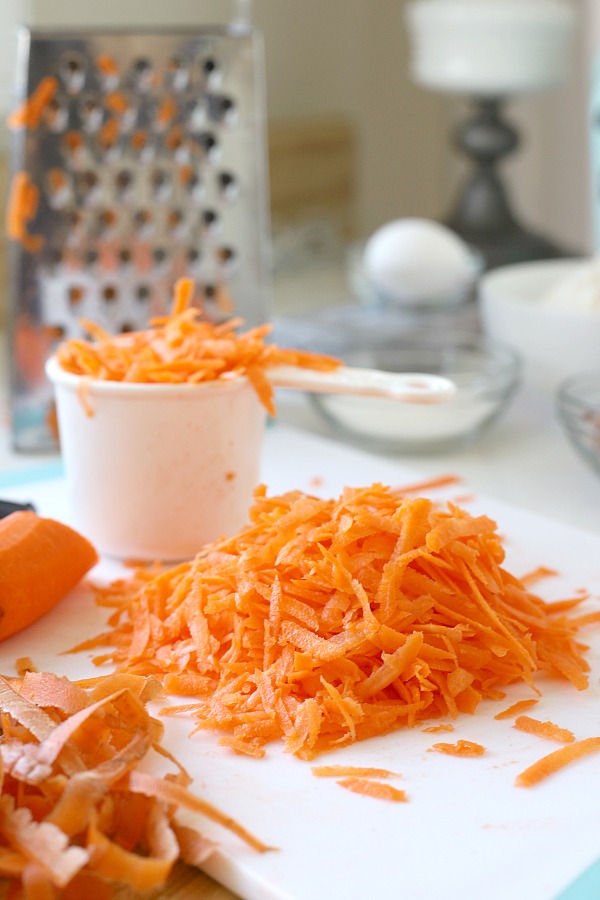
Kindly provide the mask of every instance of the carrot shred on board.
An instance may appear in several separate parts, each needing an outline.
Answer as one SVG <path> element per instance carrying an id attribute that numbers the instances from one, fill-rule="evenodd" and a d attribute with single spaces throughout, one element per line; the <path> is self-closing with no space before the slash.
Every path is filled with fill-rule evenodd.
<path id="1" fill-rule="evenodd" d="M 146 677 L 110 675 L 92 681 L 92 688 L 45 671 L 9 681 L 0 677 L 0 714 L 3 726 L 0 747 L 2 778 L 0 801 L 0 875 L 9 879 L 13 891 L 28 897 L 112 897 L 119 886 L 144 891 L 163 887 L 178 858 L 199 866 L 213 853 L 217 845 L 195 829 L 177 822 L 177 815 L 183 809 L 209 818 L 260 852 L 270 849 L 233 819 L 189 791 L 190 776 L 160 743 L 164 726 L 149 715 L 142 696 L 153 696 L 153 689 L 145 690 Z M 146 770 L 150 763 L 160 759 L 176 763 L 177 771 L 158 775 Z"/>
<path id="2" fill-rule="evenodd" d="M 438 724 L 423 728 L 422 731 L 425 733 L 431 733 L 450 732 L 454 731 L 454 726 L 450 723 L 446 723 L 442 724 Z"/>
<path id="3" fill-rule="evenodd" d="M 57 358 L 62 368 L 71 373 L 101 380 L 143 383 L 202 383 L 247 377 L 270 414 L 275 414 L 273 389 L 265 373 L 270 367 L 282 364 L 321 370 L 336 369 L 342 363 L 333 357 L 301 350 L 282 348 L 266 341 L 273 327 L 267 323 L 244 332 L 239 331 L 241 319 L 231 319 L 216 325 L 208 319 L 201 308 L 192 305 L 195 287 L 193 279 L 181 278 L 175 283 L 171 313 L 151 320 L 149 329 L 118 335 L 111 335 L 89 320 L 82 320 L 82 327 L 92 336 L 91 340 L 69 339 L 58 347 Z"/>
<path id="4" fill-rule="evenodd" d="M 564 743 L 569 743 L 574 742 L 575 738 L 574 734 L 569 730 L 561 727 L 550 721 L 543 722 L 525 715 L 520 715 L 516 719 L 513 725 L 514 728 L 535 735 Z"/>
<path id="5" fill-rule="evenodd" d="M 342 776 L 368 778 L 380 778 L 399 777 L 399 774 L 383 768 L 346 765 L 324 765 L 322 766 L 313 766 L 311 770 L 313 775 L 320 777 L 340 777 Z"/>
<path id="6" fill-rule="evenodd" d="M 476 757 L 484 755 L 485 751 L 485 747 L 475 742 L 462 739 L 453 744 L 443 742 L 432 745 L 429 750 L 442 753 L 448 755 L 459 757 Z"/>
<path id="7" fill-rule="evenodd" d="M 439 506 L 429 499 L 403 496 L 381 483 L 365 487 L 345 489 L 337 499 L 323 499 L 297 491 L 269 497 L 264 484 L 256 490 L 248 525 L 235 536 L 201 548 L 195 558 L 171 568 L 144 567 L 111 584 L 94 586 L 97 602 L 114 610 L 106 631 L 72 649 L 97 652 L 97 664 L 112 663 L 120 671 L 157 675 L 169 693 L 185 695 L 190 702 L 164 709 L 170 715 L 190 715 L 195 730 L 210 729 L 222 734 L 221 743 L 236 752 L 260 757 L 268 743 L 283 738 L 287 751 L 305 759 L 377 735 L 475 711 L 482 699 L 502 699 L 507 684 L 524 683 L 532 687 L 537 671 L 568 680 L 580 690 L 587 686 L 588 663 L 567 615 L 550 616 L 543 601 L 503 568 L 504 550 L 493 522 L 485 516 L 475 517 L 451 504 Z"/>
<path id="8" fill-rule="evenodd" d="M 507 708 L 498 713 L 493 717 L 497 720 L 500 720 L 517 717 L 517 716 L 536 705 L 540 701 L 536 698 L 530 698 L 528 699 L 524 699 L 516 702 Z"/>
<path id="9" fill-rule="evenodd" d="M 408 798 L 405 791 L 386 783 L 374 781 L 366 778 L 352 777 L 347 777 L 337 781 L 337 784 L 352 792 L 377 799 L 382 799 L 397 802 L 407 802 Z"/>
<path id="10" fill-rule="evenodd" d="M 554 751 L 538 760 L 518 775 L 515 781 L 516 786 L 525 787 L 531 787 L 567 766 L 588 755 L 600 751 L 600 737 L 589 737 L 566 745 Z"/>

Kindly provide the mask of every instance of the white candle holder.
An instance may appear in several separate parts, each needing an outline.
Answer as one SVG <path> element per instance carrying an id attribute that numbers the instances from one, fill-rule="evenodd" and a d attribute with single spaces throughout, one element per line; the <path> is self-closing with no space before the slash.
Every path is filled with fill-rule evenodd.
<path id="1" fill-rule="evenodd" d="M 544 236 L 527 231 L 515 218 L 497 169 L 499 162 L 519 147 L 519 133 L 503 117 L 503 106 L 509 97 L 558 87 L 567 78 L 575 16 L 570 0 L 413 0 L 406 7 L 406 19 L 412 46 L 410 73 L 414 82 L 426 88 L 446 93 L 461 94 L 471 99 L 474 109 L 472 118 L 458 129 L 456 136 L 458 148 L 473 162 L 473 171 L 457 204 L 446 223 L 481 252 L 487 268 L 514 262 L 568 255 Z"/>

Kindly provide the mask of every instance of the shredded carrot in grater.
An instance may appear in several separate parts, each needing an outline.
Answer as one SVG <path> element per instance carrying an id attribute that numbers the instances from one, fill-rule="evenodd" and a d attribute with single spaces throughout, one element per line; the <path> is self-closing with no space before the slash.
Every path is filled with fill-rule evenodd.
<path id="1" fill-rule="evenodd" d="M 58 80 L 52 76 L 45 76 L 30 97 L 16 110 L 9 116 L 7 121 L 8 127 L 12 129 L 25 128 L 31 129 L 37 127 L 46 109 L 58 90 Z"/>

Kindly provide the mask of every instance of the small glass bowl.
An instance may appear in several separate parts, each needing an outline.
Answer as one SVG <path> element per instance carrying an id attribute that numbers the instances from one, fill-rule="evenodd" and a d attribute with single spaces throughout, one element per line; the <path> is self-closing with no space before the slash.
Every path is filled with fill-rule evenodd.
<path id="1" fill-rule="evenodd" d="M 571 376 L 560 383 L 556 392 L 556 408 L 557 416 L 569 441 L 581 458 L 596 472 L 600 472 L 600 369 Z"/>
<path id="2" fill-rule="evenodd" d="M 348 365 L 396 372 L 427 373 L 447 377 L 456 384 L 456 393 L 450 401 L 429 404 L 401 403 L 393 400 L 329 394 L 310 394 L 310 401 L 323 419 L 337 435 L 356 445 L 382 452 L 411 453 L 446 452 L 476 441 L 499 416 L 512 398 L 520 382 L 520 359 L 512 349 L 490 344 L 482 335 L 465 333 L 434 333 L 419 331 L 397 335 L 368 346 L 347 346 L 340 356 Z"/>

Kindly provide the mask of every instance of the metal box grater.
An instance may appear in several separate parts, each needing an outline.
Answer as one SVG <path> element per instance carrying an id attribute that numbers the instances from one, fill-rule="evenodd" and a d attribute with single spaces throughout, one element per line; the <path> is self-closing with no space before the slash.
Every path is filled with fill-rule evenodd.
<path id="1" fill-rule="evenodd" d="M 80 319 L 93 319 L 113 333 L 145 327 L 152 316 L 166 312 L 174 282 L 181 274 L 195 278 L 198 302 L 214 320 L 240 316 L 248 327 L 268 320 L 270 309 L 270 256 L 263 50 L 260 36 L 249 28 L 219 26 L 198 31 L 140 32 L 120 30 L 61 33 L 24 29 L 19 34 L 16 108 L 9 120 L 12 137 L 11 176 L 7 215 L 9 246 L 9 314 L 11 421 L 14 449 L 25 451 L 56 449 L 52 391 L 43 371 L 44 362 L 61 339 L 81 335 Z"/>

